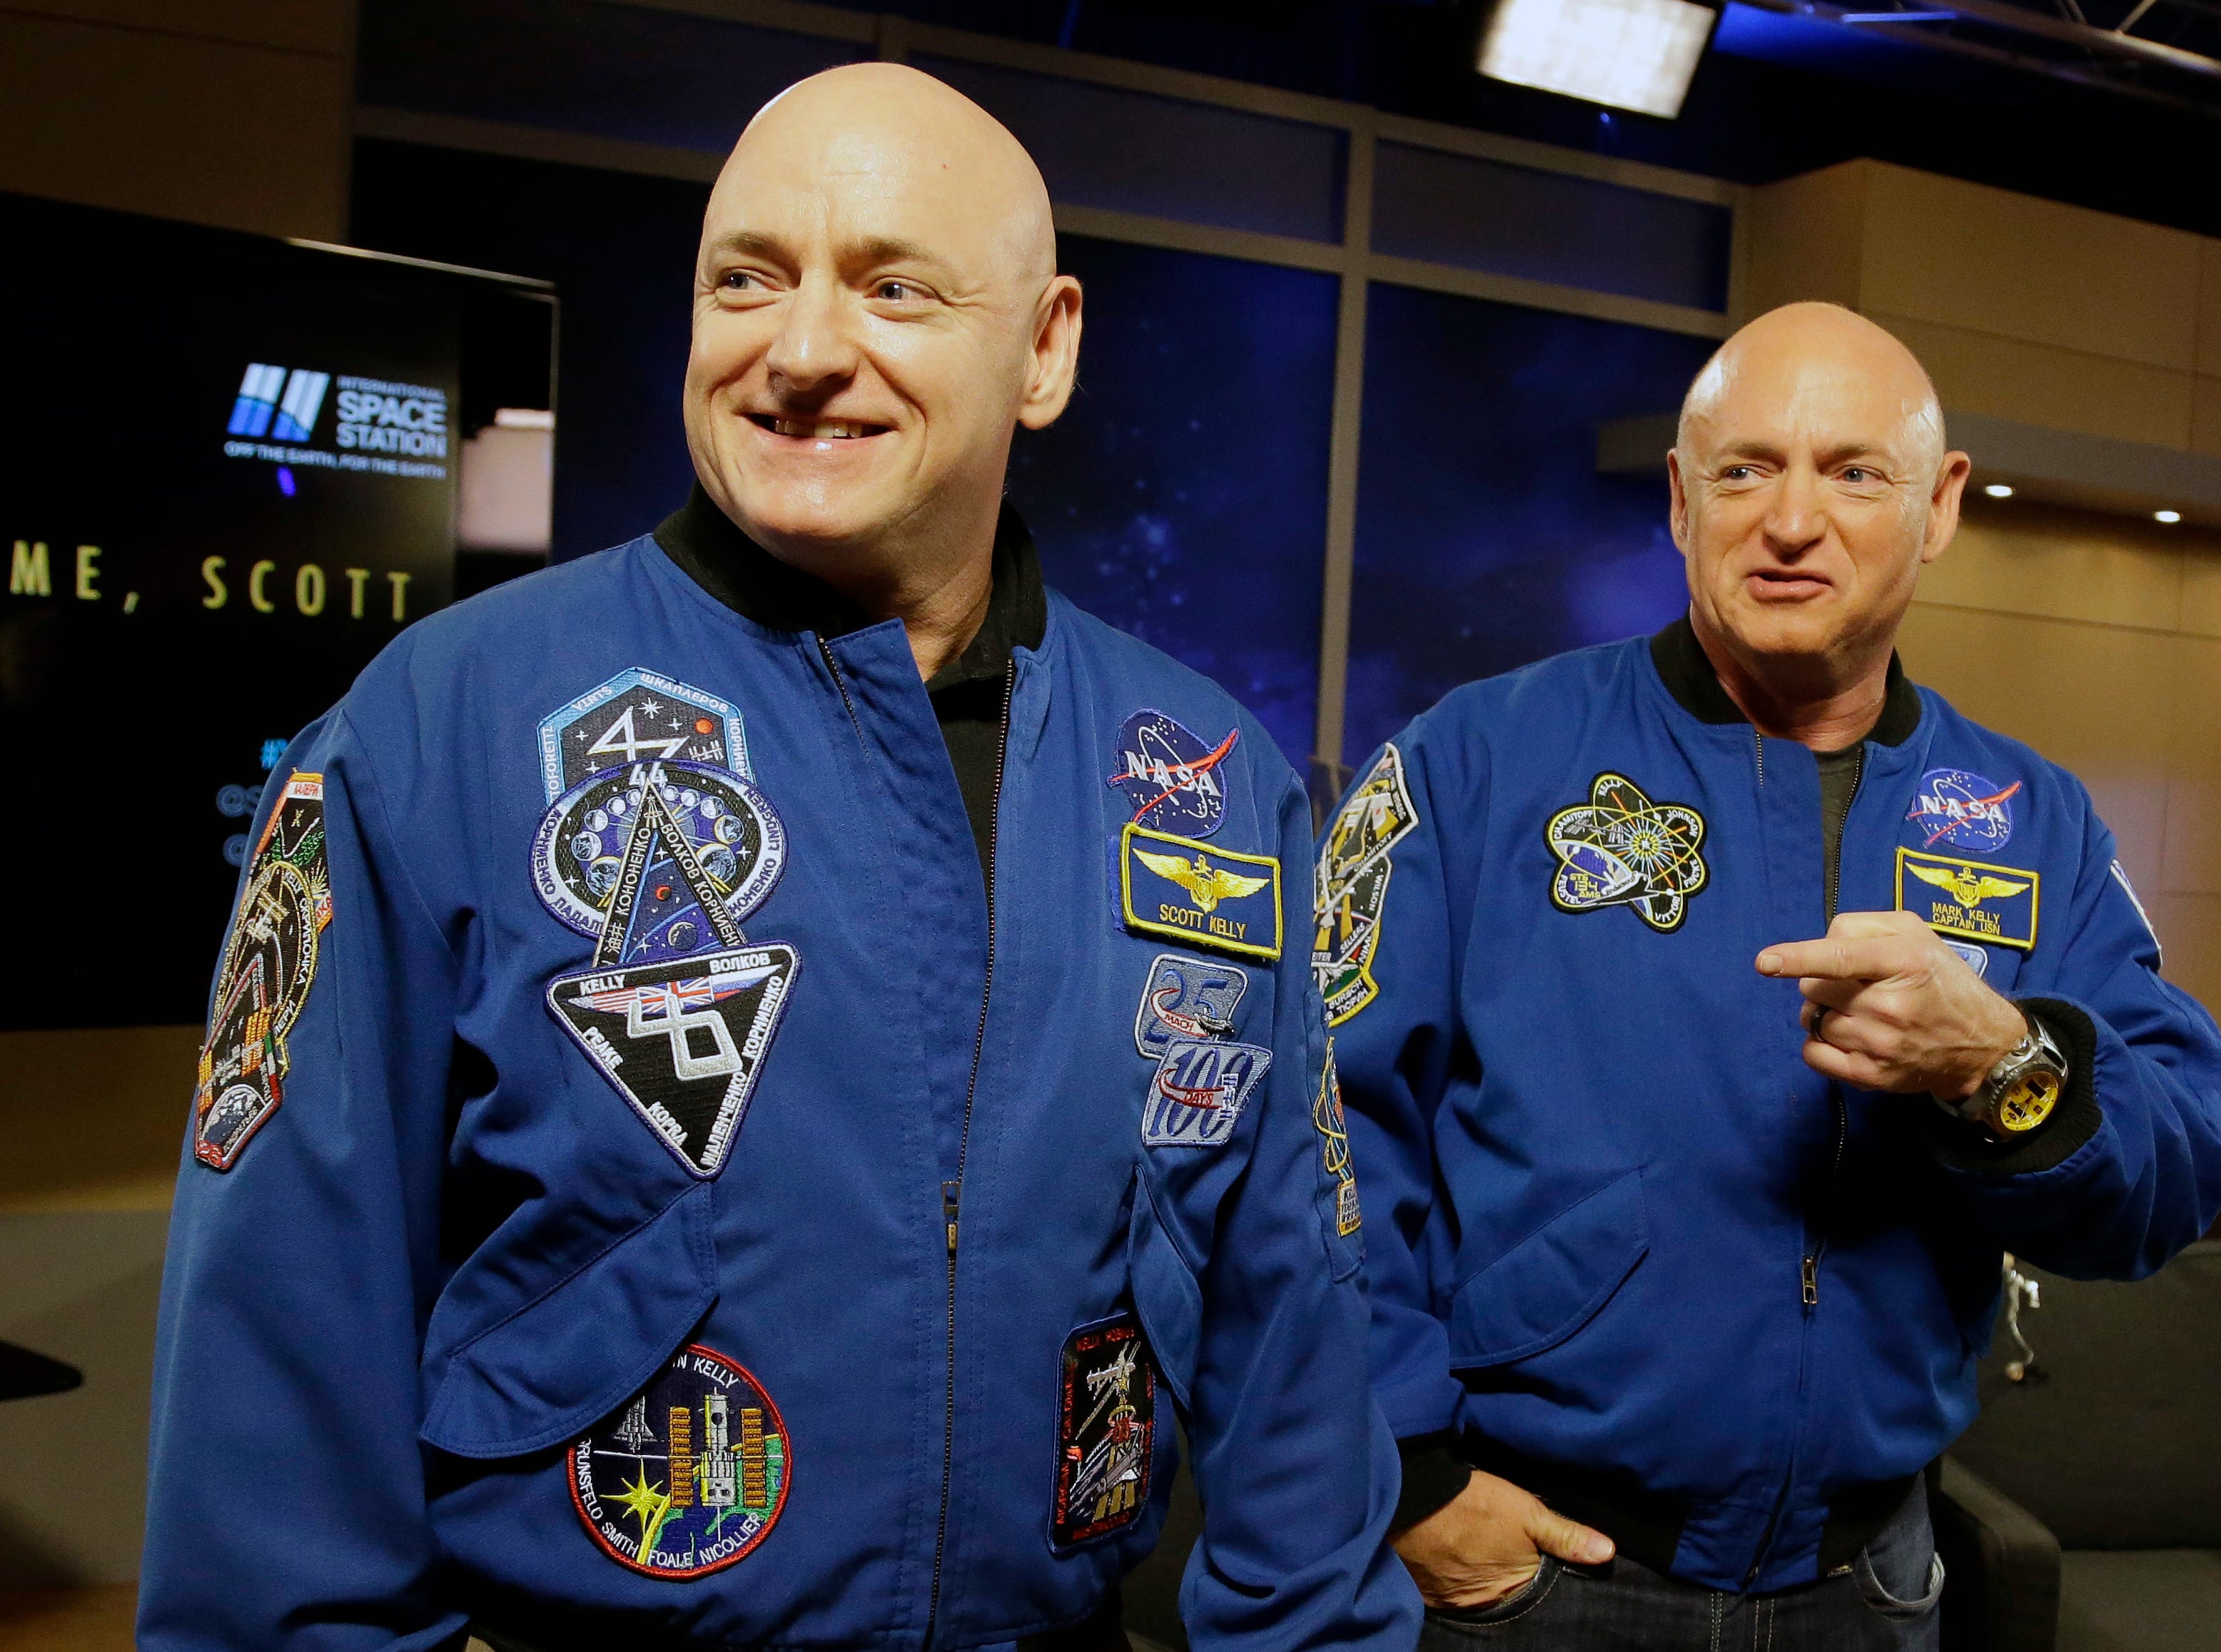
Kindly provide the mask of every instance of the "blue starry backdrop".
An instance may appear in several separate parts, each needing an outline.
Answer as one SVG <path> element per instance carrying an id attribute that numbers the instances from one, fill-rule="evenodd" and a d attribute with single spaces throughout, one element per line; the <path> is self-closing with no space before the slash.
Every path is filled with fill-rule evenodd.
<path id="1" fill-rule="evenodd" d="M 1064 417 L 1047 432 L 1021 433 L 1014 448 L 1009 491 L 1036 535 L 1048 580 L 1083 607 L 1215 679 L 1255 713 L 1298 770 L 1311 754 L 1315 723 L 1337 283 L 1328 275 L 1064 235 L 1060 261 L 1083 283 L 1085 326 L 1079 388 Z"/>
<path id="2" fill-rule="evenodd" d="M 1376 284 L 1370 294 L 1344 754 L 1354 764 L 1455 686 L 1561 652 L 1658 629 L 1686 606 L 1683 566 L 1668 533 L 1662 451 L 1655 479 L 1599 476 L 1596 468 L 1597 431 L 1605 422 L 1673 410 L 1713 347 L 1707 339 Z"/>

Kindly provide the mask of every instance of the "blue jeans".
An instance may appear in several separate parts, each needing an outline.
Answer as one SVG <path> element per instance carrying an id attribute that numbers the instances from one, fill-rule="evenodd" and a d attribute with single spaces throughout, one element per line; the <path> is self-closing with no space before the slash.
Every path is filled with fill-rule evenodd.
<path id="1" fill-rule="evenodd" d="M 1622 1557 L 1598 1568 L 1569 1566 L 1545 1555 L 1536 1576 L 1518 1593 L 1488 1607 L 1469 1611 L 1429 1611 L 1419 1643 L 1421 1652 L 1473 1652 L 1493 1645 L 1531 1652 L 1936 1652 L 1943 1567 L 1935 1552 L 1924 1485 L 1921 1485 L 1848 1569 L 1805 1586 L 1767 1594 L 1734 1594 L 1673 1580 Z"/>

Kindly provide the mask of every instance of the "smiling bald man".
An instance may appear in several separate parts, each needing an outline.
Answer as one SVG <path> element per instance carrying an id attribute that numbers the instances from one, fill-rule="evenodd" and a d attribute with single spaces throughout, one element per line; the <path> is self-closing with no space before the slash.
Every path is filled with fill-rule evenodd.
<path id="1" fill-rule="evenodd" d="M 1687 565 L 1688 612 L 1655 636 L 1575 653 L 1458 690 L 1378 752 L 1320 842 L 1315 963 L 1337 1037 L 1354 1159 L 1367 1191 L 1375 1388 L 1406 1457 L 1396 1542 L 1431 1608 L 1421 1645 L 1807 1651 L 1935 1646 L 1940 1583 L 1921 1474 L 1970 1421 L 2005 1248 L 2072 1277 L 2142 1275 L 2201 1234 L 2221 1210 L 2221 1036 L 2203 1008 L 2161 978 L 2159 950 L 2088 794 L 2072 775 L 1906 680 L 1893 647 L 1921 570 L 1949 545 L 1969 460 L 1949 450 L 1928 376 L 1898 340 L 1847 310 L 1799 303 L 1761 317 L 1727 342 L 1692 384 L 1670 458 L 1673 534 Z"/>
<path id="2" fill-rule="evenodd" d="M 502 1652 L 763 1647 L 1121 1649 L 1119 1581 L 1156 1541 L 1186 1424 L 1207 1515 L 1182 1597 L 1196 1647 L 1411 1646 L 1420 1605 L 1386 1543 L 1398 1459 L 1367 1387 L 1358 1207 L 1324 1030 L 1298 942 L 1308 806 L 1262 727 L 1213 685 L 1046 591 L 1027 530 L 1001 497 L 1013 429 L 1052 422 L 1073 390 L 1080 290 L 1059 273 L 1042 179 L 1010 135 L 954 91 L 908 68 L 868 64 L 802 82 L 750 124 L 711 193 L 698 260 L 684 415 L 699 486 L 653 535 L 491 591 L 412 627 L 291 749 L 271 789 L 216 979 L 164 1289 L 140 1645 L 152 1650 L 460 1649 L 469 1628 Z"/>

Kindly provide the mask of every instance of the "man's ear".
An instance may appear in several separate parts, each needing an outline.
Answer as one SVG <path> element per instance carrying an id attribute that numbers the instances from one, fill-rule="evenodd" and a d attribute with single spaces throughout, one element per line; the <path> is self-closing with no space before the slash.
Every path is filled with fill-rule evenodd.
<path id="1" fill-rule="evenodd" d="M 1945 454 L 1929 504 L 1925 535 L 1919 558 L 1924 564 L 1932 562 L 1943 554 L 1956 533 L 1963 491 L 1972 471 L 1970 455 L 1955 450 Z"/>
<path id="2" fill-rule="evenodd" d="M 1029 429 L 1044 429 L 1061 416 L 1074 387 L 1082 328 L 1082 291 L 1077 279 L 1060 273 L 1051 279 L 1036 304 L 1033 336 L 1028 359 L 1025 381 L 1017 421 Z"/>
<path id="3" fill-rule="evenodd" d="M 1677 447 L 1667 450 L 1667 458 L 1670 492 L 1669 529 L 1677 548 L 1686 558 L 1688 554 L 1688 495 Z"/>

